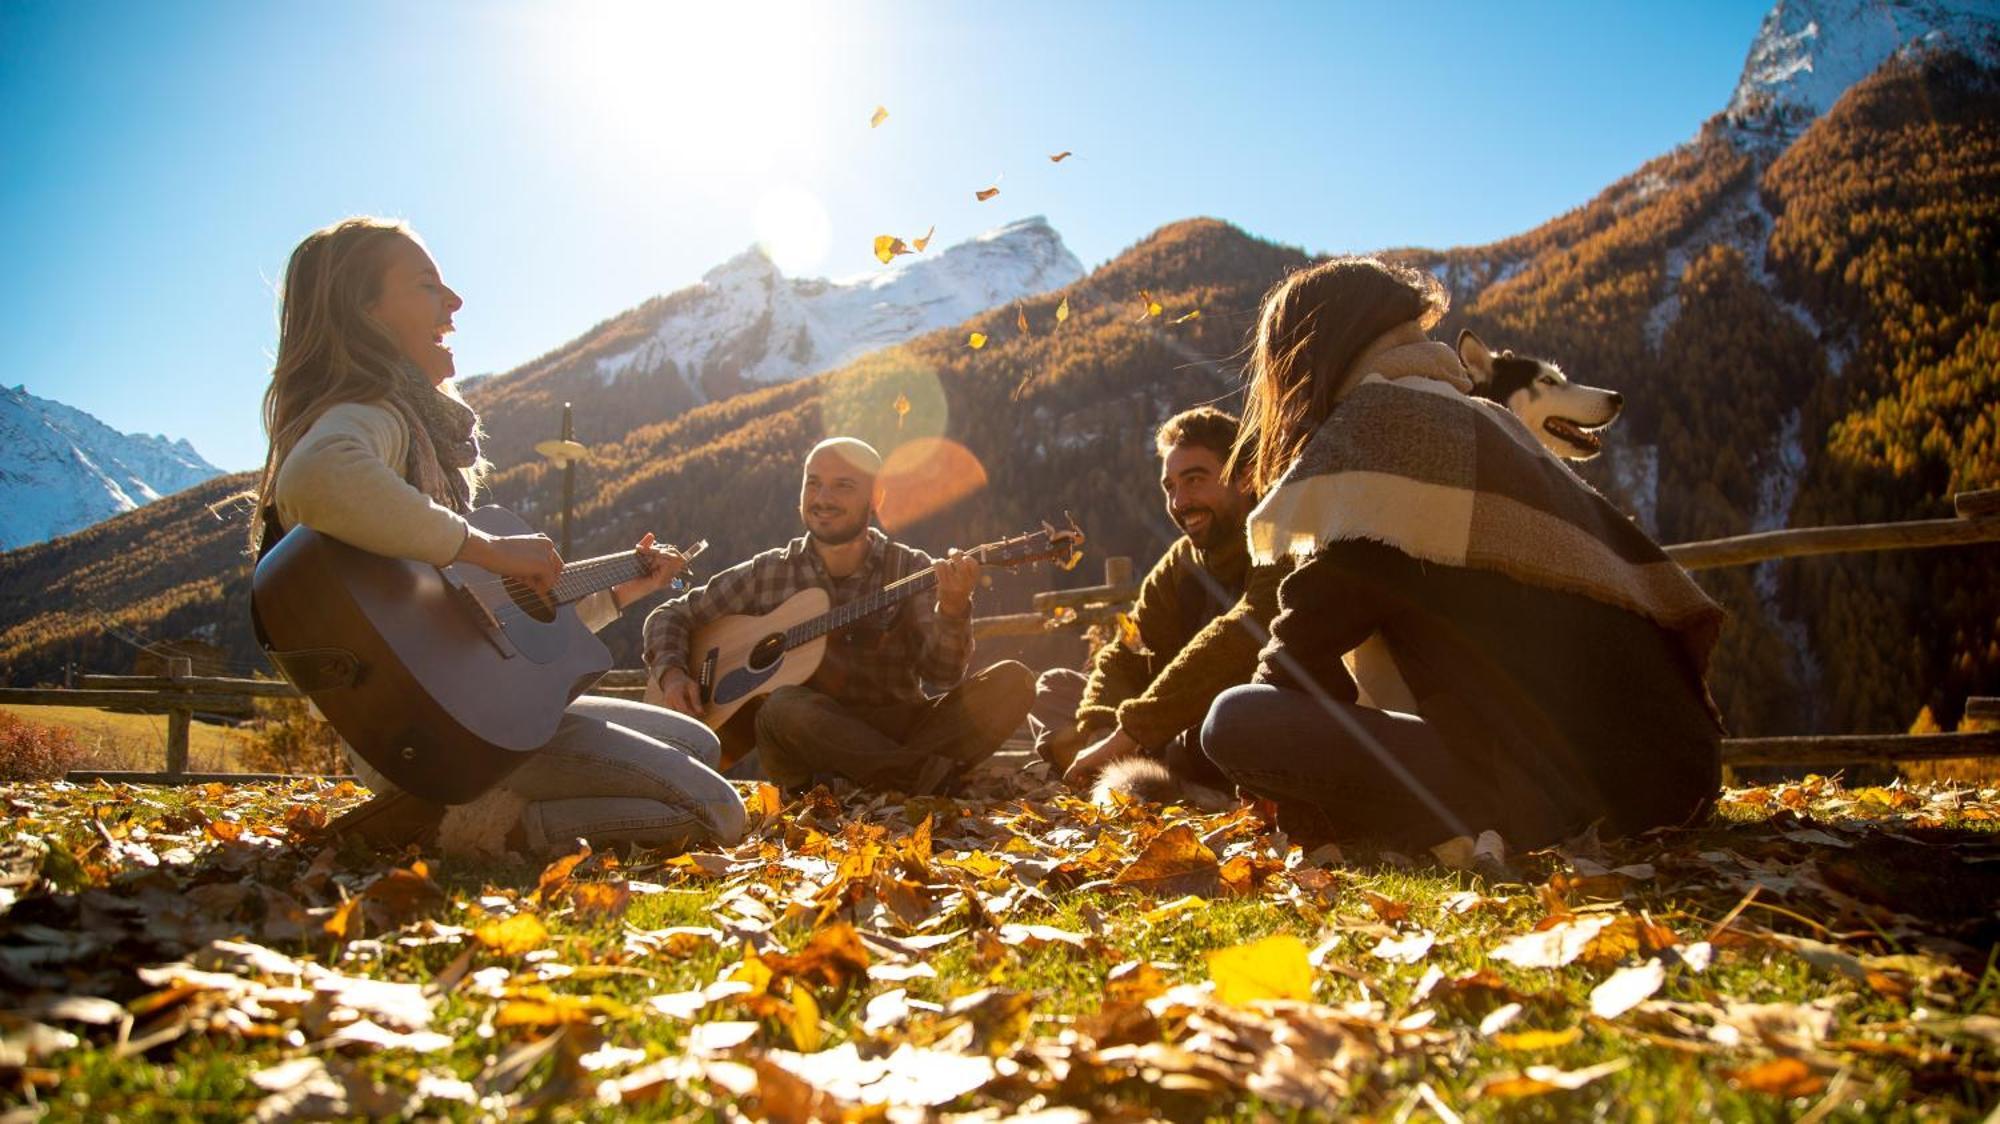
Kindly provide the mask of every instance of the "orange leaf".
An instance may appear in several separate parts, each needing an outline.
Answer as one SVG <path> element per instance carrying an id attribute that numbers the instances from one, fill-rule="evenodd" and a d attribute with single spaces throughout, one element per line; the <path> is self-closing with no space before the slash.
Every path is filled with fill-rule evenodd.
<path id="1" fill-rule="evenodd" d="M 572 887 L 570 896 L 575 913 L 579 918 L 597 916 L 613 919 L 621 918 L 630 904 L 631 894 L 629 883 L 621 880 L 614 882 L 579 883 Z"/>
<path id="2" fill-rule="evenodd" d="M 323 923 L 323 931 L 340 941 L 346 941 L 361 937 L 365 925 L 365 920 L 362 913 L 363 898 L 355 897 L 347 900 Z"/>
<path id="3" fill-rule="evenodd" d="M 984 334 L 977 331 L 970 333 L 968 340 L 968 347 L 975 350 L 981 349 L 986 345 L 988 337 Z"/>
<path id="4" fill-rule="evenodd" d="M 892 404 L 893 409 L 897 416 L 897 428 L 901 429 L 906 415 L 910 412 L 911 406 L 906 394 L 900 393 Z"/>
<path id="5" fill-rule="evenodd" d="M 935 227 L 934 225 L 929 228 L 924 236 L 913 240 L 912 245 L 913 249 L 917 252 L 922 252 L 926 250 L 935 232 Z"/>
<path id="6" fill-rule="evenodd" d="M 1382 921 L 1392 925 L 1404 919 L 1410 914 L 1410 903 L 1396 901 L 1371 891 L 1363 891 L 1364 898 L 1372 909 Z"/>
<path id="7" fill-rule="evenodd" d="M 1808 1097 L 1818 1093 L 1828 1084 L 1824 1078 L 1814 1073 L 1800 1059 L 1784 1057 L 1736 1070 L 1725 1070 L 1725 1075 L 1733 1086 L 1784 1098 Z"/>
<path id="8" fill-rule="evenodd" d="M 542 907 L 547 908 L 554 904 L 568 885 L 575 868 L 592 854 L 591 848 L 586 844 L 577 852 L 554 861 L 547 866 L 541 874 L 538 883 L 538 898 Z"/>
<path id="9" fill-rule="evenodd" d="M 870 129 L 878 127 L 888 118 L 889 114 L 885 107 L 878 105 L 873 112 L 870 119 Z"/>
<path id="10" fill-rule="evenodd" d="M 1051 155 L 1048 159 L 1053 163 L 1059 163 L 1073 154 L 1068 149 L 1061 152 Z"/>
<path id="11" fill-rule="evenodd" d="M 753 817 L 774 816 L 780 813 L 783 807 L 782 793 L 776 786 L 767 782 L 758 782 L 753 792 L 745 802 L 748 813 Z"/>
<path id="12" fill-rule="evenodd" d="M 1023 334 L 1029 334 L 1029 324 L 1023 307 L 1017 303 L 1017 318 L 1016 322 L 1017 330 Z"/>
<path id="13" fill-rule="evenodd" d="M 866 978 L 870 957 L 853 926 L 845 922 L 836 922 L 815 932 L 805 947 L 795 954 L 770 953 L 762 957 L 764 964 L 777 976 L 819 981 L 828 987 L 839 987 L 851 980 Z"/>
<path id="14" fill-rule="evenodd" d="M 1216 854 L 1185 824 L 1176 824 L 1153 837 L 1135 859 L 1116 876 L 1113 885 L 1140 890 L 1158 896 L 1196 894 L 1213 897 L 1218 889 L 1219 866 Z"/>
<path id="15" fill-rule="evenodd" d="M 996 186 L 979 190 L 975 192 L 976 200 L 983 202 L 989 200 L 998 194 L 1000 189 Z"/>

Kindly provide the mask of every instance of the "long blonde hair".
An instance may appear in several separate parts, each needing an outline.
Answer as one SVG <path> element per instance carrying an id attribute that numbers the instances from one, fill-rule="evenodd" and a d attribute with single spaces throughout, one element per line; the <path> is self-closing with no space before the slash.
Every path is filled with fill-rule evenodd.
<path id="1" fill-rule="evenodd" d="M 1245 370 L 1247 389 L 1241 427 L 1229 459 L 1229 476 L 1249 482 L 1260 495 L 1279 479 L 1333 409 L 1353 363 L 1374 340 L 1399 325 L 1415 320 L 1428 330 L 1446 311 L 1450 298 L 1433 276 L 1421 271 L 1367 257 L 1340 257 L 1302 269 L 1280 281 L 1262 300 L 1256 334 Z"/>
<path id="2" fill-rule="evenodd" d="M 326 409 L 339 403 L 393 400 L 406 357 L 367 309 L 379 297 L 390 253 L 400 241 L 423 245 L 414 231 L 401 221 L 355 216 L 311 233 L 297 246 L 289 259 L 280 296 L 278 345 L 270 383 L 263 400 L 263 422 L 269 444 L 256 495 L 260 514 L 272 501 L 278 469 L 297 442 Z M 251 543 L 253 550 L 261 544 L 262 517 L 252 520 Z M 438 389 L 452 398 L 459 396 L 448 381 Z M 478 471 L 468 469 L 468 483 L 476 486 Z M 411 442 L 423 441 L 423 434 L 412 427 Z M 397 407 L 409 423 L 408 409 Z"/>

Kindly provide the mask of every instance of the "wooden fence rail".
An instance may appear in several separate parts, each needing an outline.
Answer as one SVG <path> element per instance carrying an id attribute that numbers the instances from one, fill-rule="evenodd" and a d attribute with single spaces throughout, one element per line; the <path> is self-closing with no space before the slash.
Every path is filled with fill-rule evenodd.
<path id="1" fill-rule="evenodd" d="M 166 676 L 84 675 L 79 689 L 0 688 L 0 704 L 99 707 L 169 715 L 165 773 L 153 774 L 78 772 L 72 776 L 174 783 L 268 779 L 264 774 L 188 774 L 188 729 L 195 712 L 250 713 L 255 698 L 299 698 L 298 690 L 283 681 L 192 676 L 189 659 L 174 658 Z M 1954 495 L 1956 518 L 1833 527 L 1787 529 L 1665 547 L 1667 555 L 1691 570 L 1754 564 L 1781 558 L 1828 554 L 2000 542 L 2000 488 Z M 1926 735 L 1857 735 L 1726 739 L 1723 744 L 1724 764 L 1833 765 L 1991 756 L 2000 756 L 2000 731 Z M 1102 585 L 1035 594 L 1034 612 L 976 617 L 973 632 L 978 638 L 1035 636 L 1062 625 L 1097 623 L 1121 613 L 1138 592 L 1131 558 L 1106 558 Z M 636 699 L 644 695 L 644 669 L 616 669 L 603 676 L 593 693 Z M 2000 698 L 1969 698 L 1963 716 L 1971 722 L 2000 723 Z"/>

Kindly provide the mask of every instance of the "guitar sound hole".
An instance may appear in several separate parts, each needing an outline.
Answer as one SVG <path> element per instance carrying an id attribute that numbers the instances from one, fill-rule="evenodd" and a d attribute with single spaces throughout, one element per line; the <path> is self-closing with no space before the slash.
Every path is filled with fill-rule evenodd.
<path id="1" fill-rule="evenodd" d="M 774 666 L 784 653 L 784 637 L 780 634 L 766 637 L 753 648 L 749 657 L 748 666 L 752 671 L 760 673 Z"/>
<path id="2" fill-rule="evenodd" d="M 514 605 L 531 618 L 542 623 L 548 623 L 554 620 L 557 607 L 552 599 L 535 591 L 526 585 L 510 579 L 505 583 L 505 587 Z"/>

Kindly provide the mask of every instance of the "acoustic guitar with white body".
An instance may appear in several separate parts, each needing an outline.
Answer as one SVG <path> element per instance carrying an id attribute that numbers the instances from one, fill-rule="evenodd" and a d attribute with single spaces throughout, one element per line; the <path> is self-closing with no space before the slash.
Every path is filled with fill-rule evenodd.
<path id="1" fill-rule="evenodd" d="M 936 586 L 938 565 L 932 565 L 835 608 L 826 589 L 810 588 L 796 593 L 766 613 L 726 615 L 697 630 L 690 643 L 688 668 L 704 708 L 700 720 L 717 730 L 748 702 L 781 686 L 805 683 L 819 670 L 830 635 Z M 1045 560 L 1072 566 L 1085 537 L 1074 525 L 1062 530 L 1046 524 L 1039 530 L 967 550 L 983 566 L 1013 567 Z M 644 701 L 656 705 L 667 705 L 657 676 L 650 677 Z"/>

